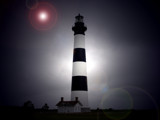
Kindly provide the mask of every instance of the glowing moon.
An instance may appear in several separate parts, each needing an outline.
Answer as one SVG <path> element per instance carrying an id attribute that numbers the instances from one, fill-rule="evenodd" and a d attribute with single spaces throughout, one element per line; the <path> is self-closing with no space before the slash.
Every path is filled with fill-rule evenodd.
<path id="1" fill-rule="evenodd" d="M 36 5 L 38 6 L 34 9 L 31 9 L 29 12 L 29 20 L 33 28 L 34 28 L 41 31 L 44 30 L 42 31 L 46 30 L 49 30 L 54 27 L 57 21 L 57 13 L 56 9 L 51 3 L 47 2 L 40 2 Z"/>
<path id="2" fill-rule="evenodd" d="M 48 14 L 45 12 L 43 11 L 38 14 L 39 20 L 43 21 L 44 23 L 48 18 Z"/>

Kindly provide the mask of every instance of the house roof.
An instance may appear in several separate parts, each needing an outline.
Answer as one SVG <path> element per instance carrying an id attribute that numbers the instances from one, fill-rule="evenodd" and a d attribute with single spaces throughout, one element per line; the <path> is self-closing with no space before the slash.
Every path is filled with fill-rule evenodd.
<path id="1" fill-rule="evenodd" d="M 81 102 L 79 101 L 60 101 L 55 105 L 58 106 L 75 106 L 77 104 L 81 104 L 79 105 L 83 106 Z"/>

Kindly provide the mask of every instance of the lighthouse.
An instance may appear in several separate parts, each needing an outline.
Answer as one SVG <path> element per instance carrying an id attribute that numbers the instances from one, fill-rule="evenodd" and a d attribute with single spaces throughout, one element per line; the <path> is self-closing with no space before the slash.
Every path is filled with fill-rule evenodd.
<path id="1" fill-rule="evenodd" d="M 71 91 L 71 101 L 72 101 L 77 97 L 82 104 L 83 106 L 83 111 L 87 111 L 89 110 L 88 101 L 88 93 L 87 76 L 86 58 L 85 41 L 85 32 L 87 29 L 87 28 L 84 24 L 83 20 L 83 16 L 79 15 L 75 17 L 75 23 L 72 29 L 74 32 L 74 41 L 73 58 L 72 80 Z"/>
<path id="2" fill-rule="evenodd" d="M 64 99 L 65 98 L 61 97 L 61 101 L 59 101 L 56 105 L 58 109 L 58 113 L 73 113 L 86 112 L 90 112 L 90 108 L 88 104 L 88 93 L 87 76 L 86 59 L 85 41 L 85 32 L 87 29 L 87 28 L 84 24 L 83 20 L 83 16 L 81 16 L 80 14 L 74 18 L 76 19 L 74 26 L 73 25 L 72 29 L 74 32 L 74 41 L 73 58 L 73 66 L 72 77 L 71 94 L 71 101 L 64 101 Z"/>

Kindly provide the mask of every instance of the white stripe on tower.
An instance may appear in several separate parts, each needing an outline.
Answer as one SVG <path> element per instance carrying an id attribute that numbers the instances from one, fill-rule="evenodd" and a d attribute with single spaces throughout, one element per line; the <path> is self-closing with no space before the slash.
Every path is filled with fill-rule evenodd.
<path id="1" fill-rule="evenodd" d="M 73 62 L 73 67 L 72 76 L 87 76 L 86 65 L 86 63 L 85 62 L 81 62 L 77 61 L 79 62 Z"/>
<path id="2" fill-rule="evenodd" d="M 85 48 L 85 36 L 81 34 L 78 34 L 74 36 L 74 48 Z"/>
<path id="3" fill-rule="evenodd" d="M 73 63 L 72 80 L 71 96 L 71 100 L 74 101 L 76 96 L 77 98 L 78 96 L 79 101 L 82 103 L 83 107 L 88 107 L 88 92 L 87 79 L 86 62 L 85 45 L 85 32 L 87 29 L 84 25 L 83 20 L 83 16 L 81 16 L 80 14 L 74 18 L 76 18 L 75 26 L 71 28 L 74 32 L 74 44 L 73 59 Z"/>

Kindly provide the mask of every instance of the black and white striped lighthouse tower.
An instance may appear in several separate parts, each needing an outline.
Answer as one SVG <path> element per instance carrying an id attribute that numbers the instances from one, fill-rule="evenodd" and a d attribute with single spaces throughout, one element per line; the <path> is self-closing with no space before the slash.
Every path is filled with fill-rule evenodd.
<path id="1" fill-rule="evenodd" d="M 84 108 L 89 108 L 88 105 L 88 94 L 87 77 L 86 59 L 85 44 L 85 32 L 87 29 L 87 28 L 84 24 L 83 20 L 83 16 L 79 15 L 75 17 L 76 21 L 75 20 L 75 24 L 72 28 L 72 29 L 74 32 L 74 42 L 73 59 L 73 65 L 72 78 L 71 95 L 71 100 L 74 101 L 76 96 L 79 100 L 82 104 Z"/>

